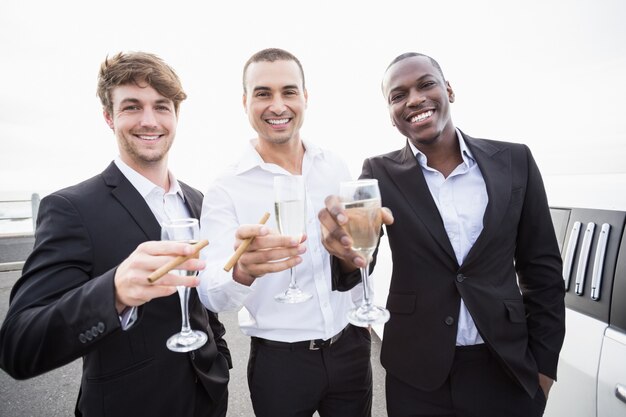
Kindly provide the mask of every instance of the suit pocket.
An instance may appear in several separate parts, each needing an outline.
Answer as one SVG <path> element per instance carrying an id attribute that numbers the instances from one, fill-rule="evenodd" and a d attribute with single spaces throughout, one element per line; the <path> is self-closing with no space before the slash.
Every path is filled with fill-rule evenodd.
<path id="1" fill-rule="evenodd" d="M 387 304 L 387 308 L 391 313 L 400 314 L 411 314 L 415 311 L 416 299 L 416 294 L 408 294 L 390 293 L 388 297 Z"/>
<path id="2" fill-rule="evenodd" d="M 524 305 L 522 301 L 518 300 L 505 300 L 503 301 L 507 311 L 509 320 L 513 323 L 526 323 L 526 314 Z"/>

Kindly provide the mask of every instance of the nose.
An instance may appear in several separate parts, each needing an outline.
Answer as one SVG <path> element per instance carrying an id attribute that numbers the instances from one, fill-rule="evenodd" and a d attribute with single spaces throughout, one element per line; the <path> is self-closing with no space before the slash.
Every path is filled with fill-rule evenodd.
<path id="1" fill-rule="evenodd" d="M 153 128 L 157 126 L 157 120 L 156 115 L 154 110 L 150 108 L 146 108 L 142 113 L 141 119 L 140 122 L 142 127 L 146 127 Z"/>
<path id="2" fill-rule="evenodd" d="M 407 102 L 407 106 L 409 107 L 413 107 L 418 106 L 425 101 L 425 97 L 416 89 L 410 89 L 409 94 Z"/>
<path id="3" fill-rule="evenodd" d="M 286 108 L 286 106 L 282 98 L 283 97 L 278 96 L 274 97 L 270 105 L 269 110 L 275 114 L 280 115 L 285 112 Z"/>

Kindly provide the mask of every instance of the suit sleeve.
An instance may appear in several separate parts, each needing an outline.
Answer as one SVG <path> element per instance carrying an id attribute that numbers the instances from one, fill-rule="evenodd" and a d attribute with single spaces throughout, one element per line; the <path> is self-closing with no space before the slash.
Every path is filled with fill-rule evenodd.
<path id="1" fill-rule="evenodd" d="M 92 247 L 88 232 L 81 221 L 81 217 L 70 201 L 60 195 L 50 195 L 41 201 L 34 249 L 25 264 L 22 275 L 12 290 L 9 310 L 0 331 L 0 365 L 8 374 L 17 379 L 29 378 L 64 365 L 84 355 L 97 346 L 107 335 L 120 330 L 120 323 L 115 306 L 114 281 L 115 268 L 97 277 L 91 277 Z"/>
<path id="2" fill-rule="evenodd" d="M 526 310 L 529 339 L 529 347 L 537 363 L 540 372 L 555 380 L 559 354 L 565 336 L 565 323 L 564 286 L 562 278 L 562 262 L 551 218 L 545 190 L 539 170 L 528 148 L 525 148 L 528 161 L 528 183 L 519 226 L 515 260 L 515 264 Z"/>

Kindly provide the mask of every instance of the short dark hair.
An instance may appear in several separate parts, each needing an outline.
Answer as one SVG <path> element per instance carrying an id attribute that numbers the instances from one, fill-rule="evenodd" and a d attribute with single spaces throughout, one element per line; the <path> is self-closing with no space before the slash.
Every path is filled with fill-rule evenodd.
<path id="1" fill-rule="evenodd" d="M 187 98 L 179 78 L 173 69 L 160 58 L 154 54 L 142 52 L 121 52 L 111 57 L 106 57 L 100 68 L 98 79 L 97 93 L 104 108 L 109 114 L 113 113 L 111 93 L 117 86 L 132 84 L 138 85 L 143 83 L 147 84 L 160 94 L 173 102 L 176 114 L 178 113 L 180 103 Z"/>
<path id="2" fill-rule="evenodd" d="M 294 61 L 298 66 L 301 73 L 303 90 L 305 87 L 305 78 L 302 65 L 296 56 L 285 50 L 277 48 L 268 48 L 260 51 L 251 56 L 245 64 L 243 70 L 243 85 L 244 93 L 246 93 L 246 77 L 248 68 L 252 63 L 263 62 L 274 62 L 279 60 Z"/>
<path id="3" fill-rule="evenodd" d="M 385 71 L 385 73 L 394 65 L 400 61 L 412 57 L 425 57 L 429 59 L 433 65 L 440 73 L 445 82 L 445 77 L 442 70 L 440 65 L 436 60 L 429 56 L 421 53 L 413 52 L 406 52 L 396 57 L 388 66 Z"/>

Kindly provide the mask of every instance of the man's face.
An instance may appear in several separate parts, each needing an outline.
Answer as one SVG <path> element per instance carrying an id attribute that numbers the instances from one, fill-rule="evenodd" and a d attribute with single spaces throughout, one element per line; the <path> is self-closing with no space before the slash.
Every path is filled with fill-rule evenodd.
<path id="1" fill-rule="evenodd" d="M 444 130 L 453 131 L 449 104 L 454 101 L 454 93 L 450 85 L 444 80 L 442 75 L 427 57 L 417 56 L 401 60 L 389 68 L 383 80 L 383 93 L 387 101 L 391 119 L 394 126 L 416 146 L 423 145 L 429 145 L 435 143 Z"/>
<path id="2" fill-rule="evenodd" d="M 177 120 L 173 101 L 164 97 L 147 84 L 140 87 L 134 84 L 129 84 L 116 87 L 111 93 L 113 114 L 105 110 L 104 115 L 108 125 L 113 129 L 118 142 L 121 159 L 133 168 L 150 166 L 167 160 L 166 157 L 175 137 Z"/>
<path id="3" fill-rule="evenodd" d="M 300 70 L 296 62 L 289 60 L 280 60 L 272 62 L 257 62 L 249 65 L 246 75 L 246 93 L 243 98 L 245 109 L 252 127 L 257 133 L 260 140 L 264 140 L 276 144 L 283 144 L 294 138 L 299 138 L 299 131 L 304 119 L 307 100 L 307 92 L 303 88 L 303 82 Z"/>

